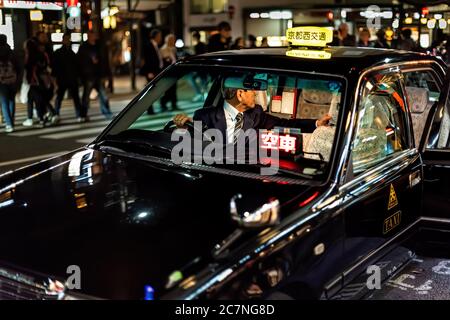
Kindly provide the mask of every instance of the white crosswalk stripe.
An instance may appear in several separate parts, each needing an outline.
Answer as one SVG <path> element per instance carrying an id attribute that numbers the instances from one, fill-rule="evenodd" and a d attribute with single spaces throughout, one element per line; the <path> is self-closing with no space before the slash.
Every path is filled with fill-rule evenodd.
<path id="1" fill-rule="evenodd" d="M 79 144 L 86 144 L 91 142 L 104 130 L 111 120 L 106 120 L 98 108 L 91 108 L 89 115 L 90 121 L 85 123 L 78 123 L 74 113 L 74 109 L 67 106 L 62 108 L 60 113 L 61 123 L 55 126 L 41 128 L 37 126 L 31 127 L 25 127 L 20 124 L 27 118 L 26 108 L 22 108 L 16 112 L 16 127 L 14 132 L 9 134 L 9 136 L 16 137 L 37 137 L 41 139 L 55 140 L 70 139 Z M 150 116 L 145 114 L 138 119 L 131 127 L 135 129 L 142 129 L 151 130 L 160 129 L 179 112 L 186 113 L 191 115 L 196 109 L 201 108 L 202 103 L 196 103 L 179 101 L 178 106 L 180 110 L 165 112 Z M 123 103 L 119 101 L 114 103 L 111 107 L 111 111 L 116 114 L 120 112 L 129 102 L 123 100 Z M 0 131 L 4 125 L 0 125 Z"/>

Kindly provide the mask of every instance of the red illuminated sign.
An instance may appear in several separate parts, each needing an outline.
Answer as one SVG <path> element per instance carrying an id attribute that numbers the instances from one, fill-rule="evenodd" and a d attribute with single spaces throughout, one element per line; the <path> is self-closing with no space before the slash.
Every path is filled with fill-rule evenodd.
<path id="1" fill-rule="evenodd" d="M 79 0 L 66 0 L 67 6 L 68 7 L 73 7 L 78 5 Z"/>
<path id="2" fill-rule="evenodd" d="M 296 146 L 297 137 L 291 136 L 288 134 L 281 134 L 281 135 L 277 133 L 272 131 L 268 131 L 268 132 L 261 134 L 261 144 L 262 142 L 261 148 L 266 149 L 274 150 L 278 150 L 295 153 L 297 149 Z"/>
<path id="3" fill-rule="evenodd" d="M 296 149 L 296 142 L 297 138 L 295 137 L 293 137 L 288 134 L 286 135 L 282 135 L 279 137 L 280 145 L 279 143 L 279 148 L 280 150 L 284 150 L 286 152 L 291 152 L 295 153 Z"/>

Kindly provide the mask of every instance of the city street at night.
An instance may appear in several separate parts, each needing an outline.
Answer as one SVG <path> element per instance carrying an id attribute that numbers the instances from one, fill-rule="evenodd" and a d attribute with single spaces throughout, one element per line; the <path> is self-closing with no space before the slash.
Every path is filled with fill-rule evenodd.
<path id="1" fill-rule="evenodd" d="M 103 306 L 98 300 L 136 300 L 151 319 L 239 318 L 292 319 L 292 315 L 313 315 L 303 307 L 332 312 L 342 307 L 347 312 L 360 303 L 385 313 L 385 303 L 397 308 L 398 301 L 414 300 L 414 306 L 403 304 L 401 310 L 422 308 L 425 300 L 450 301 L 450 0 L 434 1 L 400 0 L 57 0 L 0 0 L 0 300 L 50 300 L 49 307 L 71 300 L 90 300 L 93 305 Z"/>

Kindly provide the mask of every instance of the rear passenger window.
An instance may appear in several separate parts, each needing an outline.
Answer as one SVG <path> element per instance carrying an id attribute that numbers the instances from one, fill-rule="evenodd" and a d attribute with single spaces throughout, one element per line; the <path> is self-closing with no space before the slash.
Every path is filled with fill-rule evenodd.
<path id="1" fill-rule="evenodd" d="M 445 103 L 436 110 L 431 126 L 428 138 L 428 143 L 426 144 L 426 148 L 431 150 L 434 149 L 446 150 L 446 151 L 450 150 L 450 101 L 448 98 Z"/>
<path id="2" fill-rule="evenodd" d="M 431 71 L 427 70 L 415 70 L 417 71 L 404 72 L 404 79 L 408 103 L 411 115 L 413 126 L 415 145 L 418 146 L 422 137 L 429 112 L 434 103 L 436 103 L 439 99 L 440 93 L 440 89 L 433 76 Z"/>
<path id="3" fill-rule="evenodd" d="M 361 98 L 359 105 L 356 133 L 352 145 L 352 158 L 354 175 L 368 169 L 392 155 L 408 148 L 408 137 L 405 122 L 405 104 L 401 88 L 399 76 L 397 73 L 377 73 L 367 79 L 363 86 Z"/>

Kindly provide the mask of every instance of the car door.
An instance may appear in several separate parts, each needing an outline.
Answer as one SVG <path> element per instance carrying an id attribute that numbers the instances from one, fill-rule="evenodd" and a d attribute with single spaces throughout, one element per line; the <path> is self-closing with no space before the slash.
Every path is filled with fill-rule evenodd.
<path id="1" fill-rule="evenodd" d="M 450 218 L 450 109 L 449 92 L 450 74 L 447 73 L 444 87 L 437 107 L 431 111 L 426 125 L 426 129 L 420 147 L 423 152 L 424 174 L 424 206 L 423 215 L 427 216 L 445 218 Z"/>
<path id="2" fill-rule="evenodd" d="M 418 151 L 414 148 L 410 120 L 406 103 L 401 73 L 398 68 L 392 68 L 367 74 L 362 83 L 357 113 L 357 117 L 346 181 L 339 190 L 346 197 L 345 218 L 345 230 L 344 257 L 348 269 L 344 273 L 344 285 L 360 274 L 365 272 L 366 266 L 378 259 L 377 253 L 381 247 L 386 245 L 419 216 L 421 203 L 421 163 Z"/>

